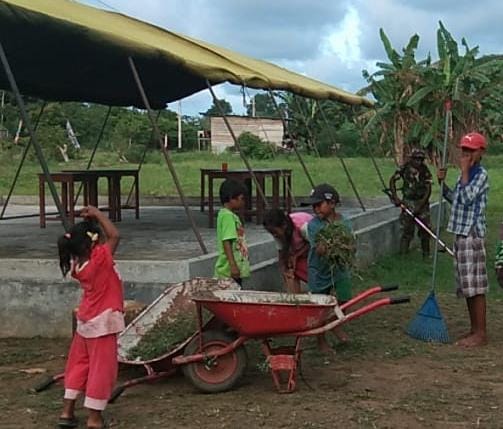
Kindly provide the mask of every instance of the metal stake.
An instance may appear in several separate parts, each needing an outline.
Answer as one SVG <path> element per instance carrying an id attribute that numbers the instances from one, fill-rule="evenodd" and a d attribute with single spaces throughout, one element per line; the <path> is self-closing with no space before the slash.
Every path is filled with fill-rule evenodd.
<path id="1" fill-rule="evenodd" d="M 19 176 L 23 165 L 27 155 L 32 143 L 32 139 L 30 136 L 30 139 L 25 147 L 14 178 L 5 201 L 0 215 L 0 219 L 3 219 L 7 207 L 11 197 Z M 37 129 L 44 110 L 47 104 L 48 103 L 44 101 L 35 122 L 34 128 L 35 133 Z"/>
<path id="2" fill-rule="evenodd" d="M 137 168 L 138 172 L 139 173 L 144 163 L 146 156 L 148 148 L 148 144 L 152 139 L 154 136 L 154 130 L 152 129 L 149 139 L 148 143 L 146 144 L 142 154 L 139 164 Z M 135 187 L 135 183 L 133 182 L 130 189 L 126 202 L 126 205 L 129 205 Z M 159 110 L 155 118 L 156 124 L 161 114 L 161 110 Z"/>
<path id="3" fill-rule="evenodd" d="M 151 108 L 141 80 L 133 59 L 132 57 L 128 57 L 129 64 L 144 105 L 147 110 L 150 121 L 165 158 L 168 167 L 178 192 L 191 226 L 203 253 L 207 254 L 208 252 L 195 222 L 189 208 L 183 191 L 171 159 L 169 153 L 164 146 L 161 134 Z"/>
<path id="4" fill-rule="evenodd" d="M 293 148 L 300 163 L 312 188 L 315 186 L 314 182 L 299 152 L 295 142 L 289 131 L 284 115 L 279 107 L 274 95 L 270 89 L 268 91 L 277 111 L 278 111 L 283 124 L 284 130 L 287 135 L 292 143 Z"/>
<path id="5" fill-rule="evenodd" d="M 336 155 L 340 161 L 346 175 L 356 197 L 363 211 L 367 211 L 362 201 L 354 183 L 347 167 L 344 160 L 340 155 L 337 149 L 335 150 Z M 330 138 L 335 147 L 336 142 L 334 134 L 332 128 L 328 122 L 327 118 L 323 109 L 321 105 L 317 99 L 316 102 L 319 109 L 323 119 L 329 131 Z"/>
<path id="6" fill-rule="evenodd" d="M 2 43 L 0 41 L 0 59 L 2 63 L 17 103 L 20 110 L 21 116 L 30 135 L 38 158 L 55 204 L 61 217 L 62 223 L 66 231 L 70 229 L 70 225 L 64 211 L 46 161 L 41 147 L 36 137 L 31 121 L 27 112 L 19 90 L 3 47 Z"/>
<path id="7" fill-rule="evenodd" d="M 243 152 L 236 136 L 220 103 L 218 99 L 215 94 L 210 82 L 206 80 L 207 85 L 211 94 L 213 98 L 214 102 L 221 114 L 225 124 L 229 131 L 236 147 L 237 147 L 241 157 L 253 180 L 257 188 L 257 192 L 263 200 L 265 206 L 267 207 L 267 201 L 265 196 L 264 191 L 260 185 L 252 168 L 247 158 Z"/>

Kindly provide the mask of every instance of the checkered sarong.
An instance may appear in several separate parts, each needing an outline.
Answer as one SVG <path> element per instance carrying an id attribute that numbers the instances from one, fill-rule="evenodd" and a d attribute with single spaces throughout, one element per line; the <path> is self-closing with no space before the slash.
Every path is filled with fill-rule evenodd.
<path id="1" fill-rule="evenodd" d="M 454 253 L 455 257 L 454 262 L 457 291 L 457 295 L 463 297 L 467 298 L 482 294 L 486 294 L 488 290 L 488 280 L 486 266 L 486 254 L 484 242 L 484 238 L 475 237 L 471 235 L 466 237 L 457 234 L 454 246 Z"/>

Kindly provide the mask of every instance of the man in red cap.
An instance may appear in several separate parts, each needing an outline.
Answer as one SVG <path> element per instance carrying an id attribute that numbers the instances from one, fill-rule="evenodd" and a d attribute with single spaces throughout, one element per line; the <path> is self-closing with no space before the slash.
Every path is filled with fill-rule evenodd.
<path id="1" fill-rule="evenodd" d="M 462 296 L 466 299 L 471 325 L 471 330 L 456 343 L 464 347 L 475 347 L 487 344 L 486 323 L 486 304 L 485 295 L 488 290 L 488 282 L 486 266 L 485 240 L 486 228 L 486 209 L 489 186 L 487 171 L 479 164 L 487 145 L 485 137 L 479 133 L 473 132 L 463 136 L 460 141 L 461 157 L 459 162 L 461 173 L 453 190 L 444 184 L 444 196 L 452 205 L 447 231 L 455 234 L 454 250 L 455 260 L 455 272 L 458 296 Z M 440 182 L 446 178 L 446 169 L 440 169 L 436 174 Z"/>

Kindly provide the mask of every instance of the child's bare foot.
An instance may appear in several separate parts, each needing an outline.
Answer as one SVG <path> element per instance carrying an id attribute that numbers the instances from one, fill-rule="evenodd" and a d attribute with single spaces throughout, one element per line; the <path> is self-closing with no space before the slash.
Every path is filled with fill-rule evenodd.
<path id="1" fill-rule="evenodd" d="M 456 343 L 459 346 L 465 348 L 471 348 L 483 346 L 487 344 L 487 336 L 485 335 L 477 334 L 473 334 L 469 336 L 468 336 L 461 340 Z"/>
<path id="2" fill-rule="evenodd" d="M 87 422 L 87 429 L 100 429 L 105 428 L 108 426 L 107 425 L 101 414 L 101 412 L 94 410 L 89 410 L 89 416 Z"/>
<path id="3" fill-rule="evenodd" d="M 333 333 L 341 343 L 345 344 L 349 342 L 350 340 L 348 335 L 339 327 L 333 329 Z"/>
<path id="4" fill-rule="evenodd" d="M 459 341 L 460 341 L 473 335 L 475 333 L 472 331 L 470 331 L 464 334 L 459 337 L 455 344 L 457 345 Z"/>
<path id="5" fill-rule="evenodd" d="M 332 355 L 336 353 L 335 349 L 332 348 L 328 343 L 324 335 L 320 335 L 317 337 L 318 347 L 319 351 L 326 354 L 332 354 Z"/>

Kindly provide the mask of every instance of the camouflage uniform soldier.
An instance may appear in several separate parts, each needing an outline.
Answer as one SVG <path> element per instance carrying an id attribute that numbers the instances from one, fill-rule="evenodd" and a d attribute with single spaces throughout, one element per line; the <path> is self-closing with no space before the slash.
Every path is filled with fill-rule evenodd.
<path id="1" fill-rule="evenodd" d="M 401 202 L 409 208 L 425 225 L 430 226 L 430 216 L 429 199 L 431 192 L 432 176 L 428 168 L 424 162 L 425 158 L 424 150 L 414 149 L 409 160 L 403 167 L 396 171 L 390 179 L 389 184 L 393 200 L 398 206 Z M 400 219 L 402 230 L 402 235 L 400 245 L 400 252 L 403 254 L 408 252 L 410 243 L 414 237 L 415 226 L 418 230 L 418 237 L 420 238 L 423 257 L 428 257 L 430 250 L 430 238 L 427 232 L 415 223 L 414 219 L 404 211 L 401 212 Z M 396 182 L 402 179 L 402 201 L 397 197 Z"/>

